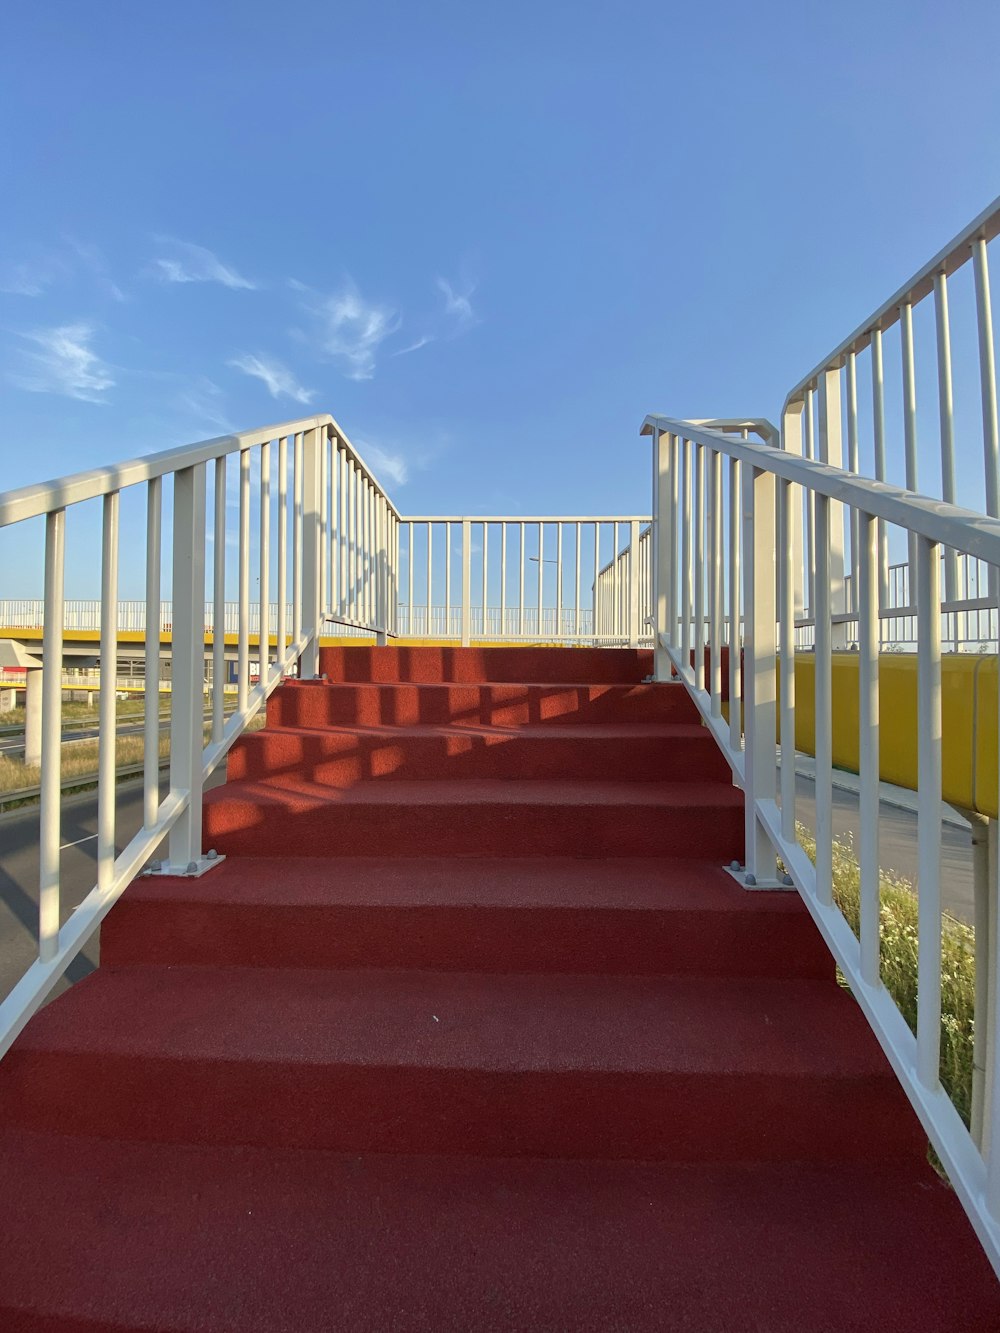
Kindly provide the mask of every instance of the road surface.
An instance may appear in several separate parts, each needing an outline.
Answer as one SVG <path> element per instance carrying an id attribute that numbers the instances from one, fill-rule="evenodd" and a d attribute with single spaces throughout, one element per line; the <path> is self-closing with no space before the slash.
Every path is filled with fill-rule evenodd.
<path id="1" fill-rule="evenodd" d="M 38 884 L 39 807 L 33 804 L 0 816 L 0 997 L 5 996 L 36 956 Z M 63 800 L 61 872 L 62 876 L 61 917 L 63 923 L 96 883 L 97 793 L 93 790 Z M 143 792 L 141 781 L 120 784 L 118 792 L 116 849 L 120 852 L 142 826 Z M 68 969 L 51 994 L 55 995 L 96 968 L 99 957 L 99 931 Z M 205 785 L 211 787 L 224 780 L 225 768 L 222 764 Z M 164 771 L 161 783 L 161 796 L 167 791 L 167 775 Z"/>

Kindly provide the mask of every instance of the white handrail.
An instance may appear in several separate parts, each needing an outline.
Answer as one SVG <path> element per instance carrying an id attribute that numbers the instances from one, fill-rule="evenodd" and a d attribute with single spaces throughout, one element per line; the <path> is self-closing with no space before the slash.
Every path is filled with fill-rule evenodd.
<path id="1" fill-rule="evenodd" d="M 653 535 L 658 680 L 677 676 L 694 700 L 744 789 L 746 812 L 745 860 L 738 877 L 748 887 L 779 886 L 777 860 L 797 887 L 919 1116 L 998 1274 L 1000 1263 L 1000 1024 L 977 1011 L 977 1062 L 986 1070 L 973 1087 L 973 1136 L 940 1083 L 938 1072 L 941 1011 L 941 595 L 939 574 L 942 546 L 1000 566 L 1000 521 L 801 457 L 667 416 L 649 415 L 641 432 L 653 437 L 655 470 Z M 901 526 L 916 548 L 917 577 L 911 592 L 917 624 L 918 694 L 919 975 L 917 1032 L 911 1031 L 879 976 L 878 828 L 879 676 L 876 541 L 879 518 Z M 831 508 L 842 503 L 858 524 L 860 569 L 857 591 L 859 695 L 861 926 L 857 937 L 834 901 L 833 884 L 832 780 L 834 607 L 830 594 Z M 804 559 L 812 559 L 816 577 L 814 675 L 816 845 L 814 863 L 798 844 L 795 819 L 795 589 L 802 584 Z M 976 932 L 977 971 L 991 979 L 982 1002 L 993 1016 L 1000 1008 L 995 968 L 998 917 L 996 883 L 992 877 L 976 889 L 990 898 L 990 929 Z M 802 490 L 813 531 L 813 556 L 790 540 L 798 487 Z M 729 652 L 729 721 L 724 720 L 723 651 Z M 707 479 L 694 505 L 690 496 L 699 477 Z M 709 662 L 707 674 L 699 645 L 703 638 Z M 780 784 L 775 758 L 780 743 Z M 742 708 L 736 691 L 742 676 Z"/>
<path id="2" fill-rule="evenodd" d="M 164 839 L 169 840 L 165 873 L 199 874 L 214 862 L 202 849 L 202 785 L 286 673 L 317 675 L 322 627 L 329 618 L 384 639 L 395 630 L 396 540 L 400 514 L 331 415 L 319 415 L 209 440 L 0 495 L 0 528 L 44 516 L 45 535 L 42 668 L 27 679 L 27 718 L 40 707 L 41 765 L 39 923 L 37 957 L 0 1005 L 1 1056 L 132 879 Z M 84 502 L 102 499 L 101 597 L 99 604 L 101 715 L 98 770 L 98 872 L 94 889 L 61 926 L 61 708 L 66 609 L 64 586 L 67 522 Z M 146 489 L 145 598 L 139 617 L 144 635 L 148 690 L 158 692 L 165 565 L 170 571 L 171 707 L 169 791 L 160 798 L 159 716 L 147 709 L 142 830 L 116 854 L 115 690 L 119 641 L 120 506 L 122 492 L 139 485 Z M 226 714 L 224 635 L 212 635 L 211 725 L 205 737 L 206 624 L 223 626 L 237 637 L 236 711 Z M 271 619 L 269 597 L 272 572 L 277 594 L 275 634 L 256 647 L 256 681 L 251 677 L 251 628 Z M 229 540 L 234 544 L 239 593 L 234 613 L 225 601 Z M 251 531 L 257 535 L 260 594 L 251 607 Z M 163 478 L 173 480 L 171 531 L 163 531 Z M 211 539 L 213 600 L 205 604 L 207 546 Z M 225 493 L 232 472 L 238 485 L 235 522 Z"/>

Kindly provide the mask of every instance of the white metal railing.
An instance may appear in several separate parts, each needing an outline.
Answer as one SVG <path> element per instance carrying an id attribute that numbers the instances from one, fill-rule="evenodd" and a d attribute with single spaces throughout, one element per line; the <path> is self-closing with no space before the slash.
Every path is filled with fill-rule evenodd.
<path id="1" fill-rule="evenodd" d="M 0 632 L 24 630 L 39 631 L 43 629 L 45 604 L 42 598 L 30 599 L 0 599 Z M 100 599 L 75 599 L 64 601 L 62 620 L 65 633 L 100 633 L 102 607 Z M 145 634 L 147 627 L 147 603 L 143 600 L 118 600 L 116 627 L 119 634 Z M 234 636 L 239 633 L 240 605 L 238 601 L 226 601 L 223 610 L 223 633 Z M 163 600 L 160 605 L 159 627 L 161 635 L 170 636 L 174 615 L 172 600 Z M 204 604 L 204 625 L 206 637 L 214 632 L 216 607 L 212 600 Z M 255 600 L 249 608 L 249 626 L 252 637 L 258 634 L 261 621 L 261 607 Z M 270 634 L 276 634 L 278 625 L 278 604 L 272 601 L 269 606 L 268 619 Z M 292 604 L 288 601 L 285 606 L 285 624 L 291 624 Z"/>
<path id="2" fill-rule="evenodd" d="M 585 642 L 605 646 L 620 644 L 636 646 L 648 639 L 642 567 L 633 579 L 628 556 L 650 516 L 424 516 L 405 517 L 400 523 L 400 587 L 397 625 L 400 633 L 448 638 L 467 644 L 474 638 L 517 641 Z M 602 570 L 612 568 L 613 591 L 603 596 Z"/>
<path id="3" fill-rule="evenodd" d="M 1000 1271 L 1000 990 L 995 983 L 999 920 L 996 873 L 977 882 L 977 977 L 976 1064 L 971 1131 L 967 1129 L 940 1082 L 941 974 L 942 627 L 941 554 L 946 549 L 996 570 L 1000 565 L 1000 521 L 730 434 L 659 416 L 648 416 L 642 431 L 653 436 L 655 469 L 653 536 L 658 680 L 676 673 L 691 694 L 745 792 L 746 852 L 738 877 L 749 886 L 778 885 L 778 857 L 799 890 L 924 1125 L 993 1264 Z M 879 847 L 879 673 L 878 522 L 897 526 L 913 546 L 916 577 L 906 594 L 918 629 L 918 828 L 919 974 L 917 1032 L 911 1031 L 880 978 Z M 858 537 L 856 630 L 859 694 L 861 923 L 856 937 L 833 897 L 832 694 L 836 583 L 831 568 L 833 506 L 843 506 Z M 798 844 L 795 817 L 795 598 L 812 570 L 814 645 L 815 864 Z M 812 552 L 795 539 L 802 502 L 811 518 Z M 775 750 L 780 741 L 780 782 Z"/>
<path id="4" fill-rule="evenodd" d="M 1000 233 L 1000 202 L 998 198 L 793 387 L 787 396 L 782 415 L 782 446 L 788 451 L 930 494 L 954 504 L 964 482 L 969 503 L 993 517 L 1000 515 L 1000 450 L 994 332 L 989 271 L 990 244 Z M 861 539 L 854 518 L 845 528 L 843 507 L 835 502 L 831 511 L 831 593 L 834 616 L 852 610 L 850 589 L 857 586 Z M 878 586 L 880 610 L 890 606 L 892 536 L 881 519 L 878 532 Z M 957 611 L 964 600 L 959 552 L 942 551 L 944 599 Z M 815 601 L 814 560 L 810 560 L 796 615 L 808 622 Z M 916 575 L 916 541 L 897 541 L 913 582 Z M 806 506 L 803 533 L 795 538 L 813 550 L 812 516 Z M 835 621 L 834 641 L 842 646 L 846 633 Z"/>
<path id="5" fill-rule="evenodd" d="M 326 620 L 369 632 L 383 642 L 394 626 L 399 513 L 332 417 L 324 415 L 218 438 L 0 495 L 0 529 L 42 518 L 44 525 L 44 580 L 42 668 L 39 914 L 36 958 L 0 1005 L 1 1056 L 121 893 L 163 840 L 168 839 L 167 873 L 199 873 L 212 863 L 202 852 L 202 794 L 204 779 L 221 762 L 231 745 L 286 672 L 316 676 L 320 633 Z M 116 679 L 119 624 L 118 596 L 122 506 L 135 503 L 145 529 L 145 689 L 159 693 L 162 584 L 169 581 L 171 711 L 169 788 L 161 799 L 158 710 L 146 709 L 143 827 L 121 852 L 116 851 L 115 689 L 100 690 L 96 886 L 60 926 L 61 727 L 67 529 L 90 501 L 101 506 L 100 680 Z M 214 637 L 211 647 L 210 726 L 205 730 L 206 623 L 224 623 L 236 635 L 236 710 L 227 711 L 224 635 Z M 250 632 L 265 617 L 272 619 L 274 643 L 255 650 L 251 676 Z M 238 594 L 234 613 L 226 610 L 228 543 L 232 543 Z M 257 596 L 251 600 L 251 571 L 256 570 Z M 277 594 L 273 618 L 269 615 L 271 587 Z"/>

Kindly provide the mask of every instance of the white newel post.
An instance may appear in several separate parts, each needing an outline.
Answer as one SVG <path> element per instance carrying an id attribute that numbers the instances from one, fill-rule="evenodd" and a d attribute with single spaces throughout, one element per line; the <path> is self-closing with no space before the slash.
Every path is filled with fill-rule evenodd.
<path id="1" fill-rule="evenodd" d="M 169 833 L 169 863 L 161 867 L 161 874 L 201 873 L 210 863 L 202 856 L 205 558 L 206 491 L 205 464 L 177 471 L 174 481 L 173 520 L 173 571 L 172 580 L 173 614 L 171 666 L 172 682 L 170 784 L 171 794 L 186 793 L 188 803 Z"/>
<path id="2" fill-rule="evenodd" d="M 303 434 L 303 557 L 301 623 L 303 635 L 308 641 L 300 660 L 300 676 L 305 679 L 316 678 L 319 673 L 319 641 L 322 624 L 321 591 L 321 578 L 322 538 L 320 456 L 321 431 L 315 428 Z"/>
<path id="3" fill-rule="evenodd" d="M 777 789 L 776 746 L 776 686 L 777 682 L 775 549 L 775 475 L 746 464 L 743 469 L 743 550 L 744 618 L 743 652 L 744 674 L 745 801 L 745 882 L 751 887 L 775 884 L 776 860 L 772 844 L 755 811 L 759 802 L 776 802 Z"/>

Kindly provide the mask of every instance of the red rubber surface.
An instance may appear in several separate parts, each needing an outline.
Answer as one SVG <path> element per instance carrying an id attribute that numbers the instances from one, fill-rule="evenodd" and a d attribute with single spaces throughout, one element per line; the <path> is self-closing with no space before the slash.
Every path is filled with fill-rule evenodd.
<path id="1" fill-rule="evenodd" d="M 229 858 L 203 878 L 138 880 L 103 925 L 101 969 L 37 1014 L 0 1067 L 0 1328 L 18 1333 L 94 1333 L 98 1330 L 456 1330 L 927 1331 L 1000 1329 L 999 1287 L 955 1198 L 927 1167 L 923 1134 L 858 1008 L 834 981 L 831 959 L 797 895 L 745 892 L 719 868 L 742 850 L 743 804 L 682 687 L 642 685 L 649 654 L 577 650 L 359 649 L 324 651 L 323 670 L 344 683 L 288 683 L 271 696 L 268 728 L 234 747 L 228 783 L 205 797 L 206 840 Z"/>

